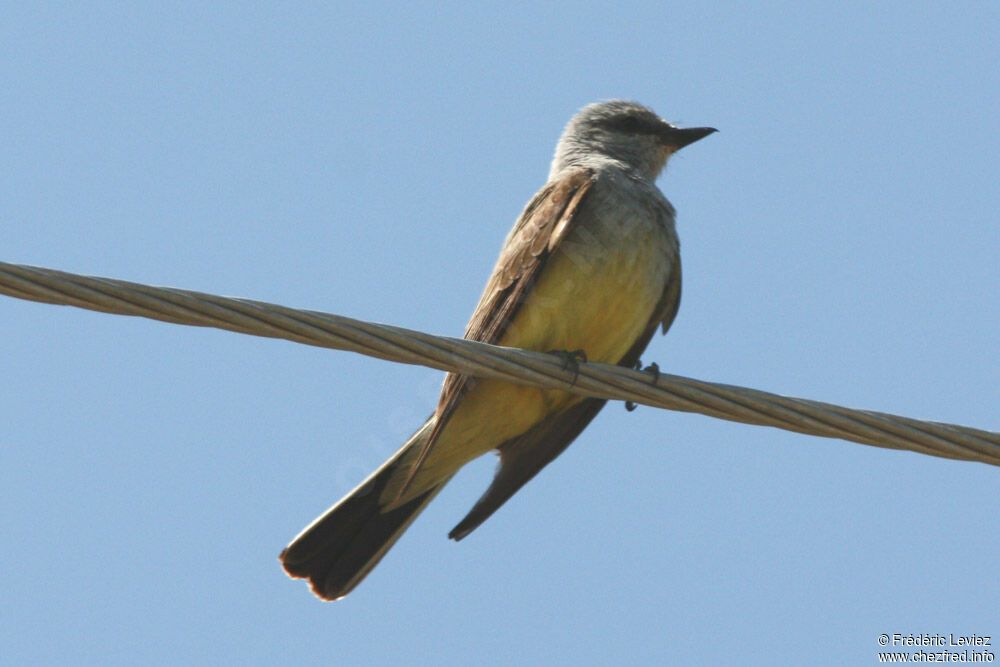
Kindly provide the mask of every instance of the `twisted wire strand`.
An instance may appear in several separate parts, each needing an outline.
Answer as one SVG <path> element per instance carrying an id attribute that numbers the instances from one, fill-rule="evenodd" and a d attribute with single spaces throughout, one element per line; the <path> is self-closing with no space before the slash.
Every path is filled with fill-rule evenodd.
<path id="1" fill-rule="evenodd" d="M 912 451 L 940 457 L 1000 465 L 1000 433 L 943 423 L 924 421 L 884 413 L 846 408 L 831 404 L 662 373 L 655 379 L 648 373 L 595 362 L 581 363 L 577 369 L 566 369 L 565 360 L 556 355 L 490 345 L 309 310 L 300 310 L 248 299 L 225 297 L 175 288 L 157 287 L 107 278 L 84 276 L 44 268 L 0 262 L 0 294 L 45 303 L 73 306 L 103 312 L 144 317 L 179 324 L 219 328 L 240 333 L 283 339 L 315 346 L 351 351 L 387 360 L 601 398 L 628 401 L 659 408 L 698 413 L 732 421 L 779 428 L 800 433 L 841 439 L 878 447 Z"/>

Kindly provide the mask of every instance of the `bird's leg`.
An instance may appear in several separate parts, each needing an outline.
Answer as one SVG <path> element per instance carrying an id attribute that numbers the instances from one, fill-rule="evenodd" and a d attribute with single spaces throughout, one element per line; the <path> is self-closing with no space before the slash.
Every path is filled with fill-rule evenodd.
<path id="1" fill-rule="evenodd" d="M 573 369 L 573 379 L 571 383 L 574 386 L 579 376 L 579 363 L 587 363 L 587 355 L 583 349 L 573 350 L 575 351 L 557 350 L 550 350 L 549 353 L 559 356 L 563 359 L 563 370 Z"/>
<path id="2" fill-rule="evenodd" d="M 660 376 L 660 370 L 658 364 L 654 362 L 643 368 L 641 360 L 637 360 L 636 364 L 633 367 L 634 370 L 640 370 L 643 372 L 648 372 L 652 374 L 653 378 L 652 385 L 656 385 Z M 630 412 L 636 410 L 637 404 L 631 401 L 625 401 L 625 409 Z"/>

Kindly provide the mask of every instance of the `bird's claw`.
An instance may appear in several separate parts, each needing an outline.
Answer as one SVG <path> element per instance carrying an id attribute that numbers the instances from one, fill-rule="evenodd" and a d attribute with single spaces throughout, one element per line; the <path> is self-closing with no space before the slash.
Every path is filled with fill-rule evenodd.
<path id="1" fill-rule="evenodd" d="M 583 349 L 573 350 L 574 351 L 560 350 L 551 350 L 549 353 L 559 356 L 563 359 L 563 370 L 569 370 L 571 367 L 573 371 L 573 379 L 571 383 L 574 386 L 579 376 L 579 363 L 587 363 L 587 355 Z"/>
<path id="2" fill-rule="evenodd" d="M 654 362 L 643 368 L 641 360 L 638 360 L 633 367 L 634 370 L 640 370 L 645 373 L 647 372 L 652 374 L 653 378 L 652 385 L 656 385 L 660 376 L 660 370 L 658 364 Z M 625 401 L 625 409 L 630 412 L 634 411 L 638 405 L 632 401 Z"/>

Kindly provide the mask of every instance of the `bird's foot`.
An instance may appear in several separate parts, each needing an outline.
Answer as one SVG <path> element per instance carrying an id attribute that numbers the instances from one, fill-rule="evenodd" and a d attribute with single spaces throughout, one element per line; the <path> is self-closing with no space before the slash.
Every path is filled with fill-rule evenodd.
<path id="1" fill-rule="evenodd" d="M 655 386 L 658 382 L 659 378 L 661 374 L 659 366 L 656 362 L 652 362 L 652 363 L 644 368 L 641 368 L 642 372 L 650 373 L 653 377 L 652 384 Z"/>
<path id="2" fill-rule="evenodd" d="M 580 349 L 574 351 L 558 350 L 552 350 L 548 352 L 563 358 L 563 370 L 573 369 L 573 379 L 571 384 L 575 385 L 579 375 L 579 363 L 587 363 L 587 356 L 584 350 Z"/>
<path id="3" fill-rule="evenodd" d="M 654 362 L 643 368 L 641 360 L 637 360 L 636 364 L 633 367 L 634 370 L 639 370 L 650 373 L 653 377 L 652 384 L 656 385 L 660 376 L 660 370 L 658 364 Z M 630 412 L 636 410 L 637 404 L 631 401 L 625 401 L 625 409 Z"/>

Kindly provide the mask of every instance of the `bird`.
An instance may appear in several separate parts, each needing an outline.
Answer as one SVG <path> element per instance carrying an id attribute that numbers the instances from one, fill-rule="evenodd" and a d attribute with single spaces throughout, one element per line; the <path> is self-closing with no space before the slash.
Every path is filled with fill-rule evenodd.
<path id="1" fill-rule="evenodd" d="M 558 141 L 546 183 L 528 202 L 504 242 L 500 255 L 465 331 L 464 338 L 485 343 L 565 355 L 567 362 L 596 361 L 634 368 L 658 327 L 666 334 L 678 311 L 681 289 L 681 267 L 674 209 L 655 183 L 672 153 L 717 131 L 709 127 L 679 128 L 637 102 L 615 99 L 587 105 L 571 118 Z M 279 557 L 288 576 L 308 579 L 315 594 L 326 601 L 343 598 L 367 576 L 406 529 L 463 465 L 494 449 L 499 452 L 499 464 L 490 487 L 448 535 L 456 541 L 466 537 L 544 467 L 566 449 L 599 412 L 607 401 L 566 392 L 448 373 L 437 406 L 428 420 L 377 470 L 296 536 Z"/>

